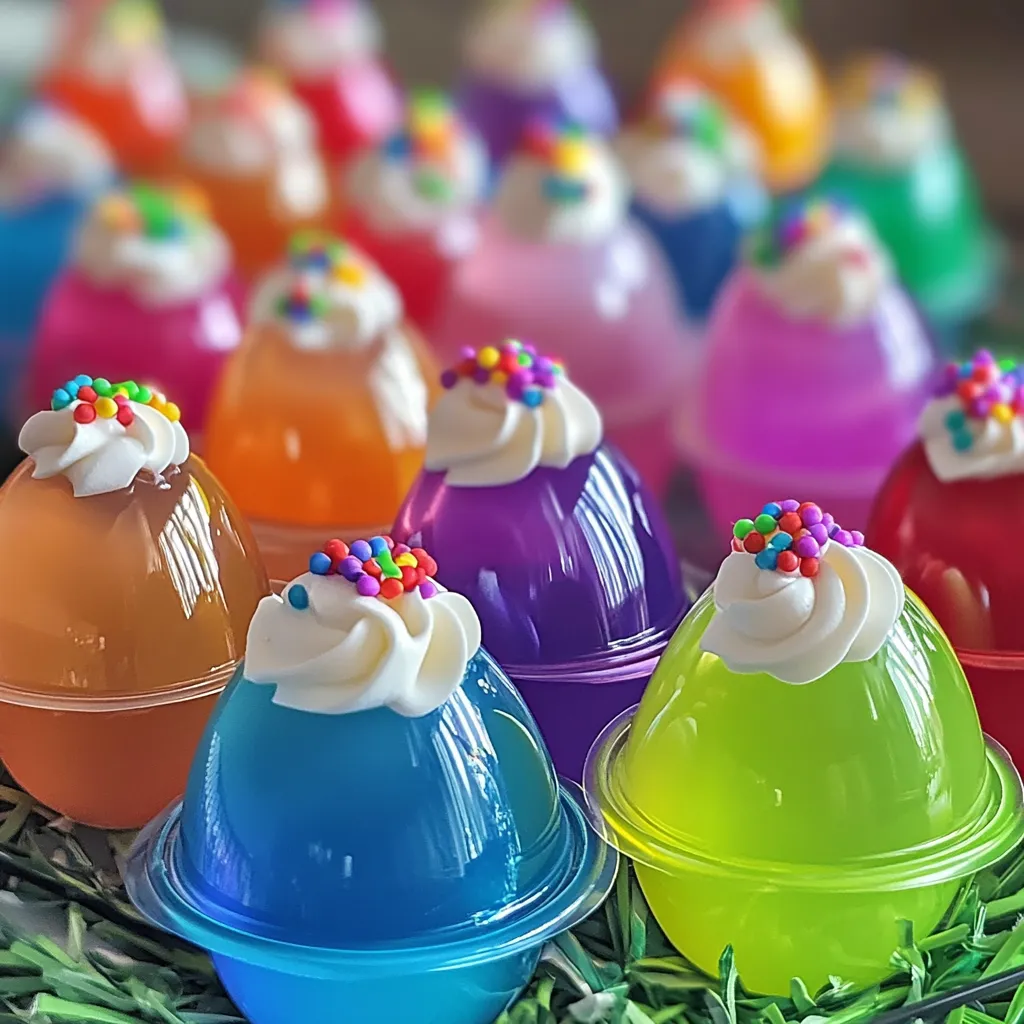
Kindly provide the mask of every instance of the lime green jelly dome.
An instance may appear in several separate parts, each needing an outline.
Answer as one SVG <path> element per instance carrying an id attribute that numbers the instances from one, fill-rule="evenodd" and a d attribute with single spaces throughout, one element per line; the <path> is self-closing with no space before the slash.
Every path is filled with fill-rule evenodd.
<path id="1" fill-rule="evenodd" d="M 682 953 L 703 969 L 714 973 L 724 947 L 733 944 L 741 977 L 749 990 L 788 993 L 790 978 L 800 975 L 812 991 L 833 975 L 863 985 L 887 975 L 889 957 L 899 944 L 899 920 L 913 920 L 917 935 L 927 934 L 941 919 L 963 878 L 1007 853 L 1022 836 L 1019 777 L 1000 751 L 986 746 L 966 680 L 945 635 L 912 593 L 879 651 L 867 661 L 841 663 L 811 683 L 796 686 L 766 674 L 739 674 L 701 647 L 701 639 L 716 612 L 711 590 L 691 610 L 663 655 L 639 708 L 610 725 L 591 756 L 586 779 L 590 795 L 605 816 L 613 841 L 635 860 L 639 879 L 657 920 Z"/>

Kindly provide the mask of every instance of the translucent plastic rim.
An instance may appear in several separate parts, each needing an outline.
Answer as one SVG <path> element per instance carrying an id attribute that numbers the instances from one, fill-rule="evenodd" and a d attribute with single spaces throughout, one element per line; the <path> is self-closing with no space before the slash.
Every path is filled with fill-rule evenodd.
<path id="1" fill-rule="evenodd" d="M 203 676 L 152 692 L 102 696 L 83 696 L 23 690 L 0 682 L 0 703 L 44 710 L 86 713 L 104 713 L 147 709 L 209 697 L 223 691 L 240 668 L 242 661 L 238 659 L 215 669 Z"/>
<path id="2" fill-rule="evenodd" d="M 964 668 L 976 668 L 1000 671 L 1024 671 L 1024 651 L 1014 650 L 976 650 L 955 648 L 956 655 Z"/>
<path id="3" fill-rule="evenodd" d="M 127 857 L 124 875 L 127 891 L 134 905 L 151 923 L 214 954 L 285 973 L 311 972 L 314 976 L 341 980 L 355 976 L 378 975 L 396 976 L 416 972 L 474 966 L 540 947 L 549 939 L 577 925 L 599 907 L 610 892 L 620 864 L 616 850 L 605 842 L 601 820 L 590 815 L 583 793 L 575 783 L 561 779 L 560 800 L 572 850 L 571 864 L 555 894 L 525 914 L 500 917 L 490 925 L 460 927 L 414 946 L 403 942 L 381 943 L 362 948 L 344 949 L 294 944 L 258 936 L 213 919 L 196 907 L 176 869 L 174 856 L 180 833 L 181 800 L 174 804 L 139 834 Z"/>
<path id="4" fill-rule="evenodd" d="M 632 804 L 621 783 L 621 759 L 638 705 L 619 715 L 599 736 L 592 747 L 584 769 L 584 787 L 592 812 L 604 817 L 608 838 L 624 855 L 645 866 L 671 874 L 698 874 L 745 882 L 757 889 L 771 888 L 856 893 L 914 889 L 954 881 L 989 866 L 1016 847 L 1024 834 L 1023 794 L 1021 780 L 1004 748 L 986 736 L 988 782 L 968 818 L 972 824 L 937 840 L 909 850 L 856 859 L 841 866 L 785 863 L 741 858 L 725 860 L 701 850 L 687 847 Z"/>

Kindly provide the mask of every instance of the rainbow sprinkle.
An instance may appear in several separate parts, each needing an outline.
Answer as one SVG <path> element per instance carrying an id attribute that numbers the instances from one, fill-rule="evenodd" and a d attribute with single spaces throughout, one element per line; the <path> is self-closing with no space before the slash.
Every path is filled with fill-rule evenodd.
<path id="1" fill-rule="evenodd" d="M 74 420 L 81 424 L 91 423 L 97 419 L 116 419 L 122 426 L 129 427 L 134 421 L 134 414 L 130 402 L 149 406 L 172 422 L 179 422 L 181 414 L 179 407 L 151 388 L 139 385 L 132 380 L 113 384 L 105 378 L 94 378 L 83 374 L 75 377 L 53 392 L 51 399 L 51 410 L 60 411 L 78 402 L 73 411 Z"/>
<path id="2" fill-rule="evenodd" d="M 933 105 L 937 102 L 939 92 L 937 82 L 931 74 L 892 54 L 869 56 L 855 62 L 848 67 L 839 85 L 838 94 L 844 105 L 849 106 L 913 110 Z"/>
<path id="3" fill-rule="evenodd" d="M 546 198 L 558 204 L 573 204 L 582 202 L 590 195 L 592 170 L 598 159 L 598 151 L 593 137 L 584 129 L 577 125 L 542 119 L 530 124 L 523 135 L 522 151 L 545 163 L 549 169 L 543 185 Z"/>
<path id="4" fill-rule="evenodd" d="M 715 152 L 720 152 L 724 147 L 728 138 L 729 119 L 724 108 L 709 92 L 693 81 L 676 81 L 661 89 L 654 98 L 646 125 L 653 134 L 686 139 Z"/>
<path id="5" fill-rule="evenodd" d="M 381 150 L 387 159 L 394 162 L 411 162 L 414 169 L 414 184 L 418 192 L 430 201 L 444 202 L 450 200 L 456 191 L 449 177 L 453 169 L 458 146 L 465 136 L 466 130 L 459 118 L 451 101 L 443 92 L 435 90 L 420 90 L 412 93 L 408 102 L 405 126 L 384 141 Z"/>
<path id="6" fill-rule="evenodd" d="M 200 191 L 190 186 L 181 186 L 173 188 L 160 188 L 146 184 L 136 183 L 102 198 L 98 205 L 98 213 L 103 222 L 116 231 L 128 234 L 137 234 L 155 241 L 172 241 L 193 232 L 209 219 L 209 209 L 205 198 Z"/>
<path id="7" fill-rule="evenodd" d="M 790 254 L 803 245 L 826 234 L 849 215 L 849 208 L 837 199 L 823 196 L 812 196 L 779 205 L 769 219 L 752 237 L 750 251 L 751 259 L 757 266 L 768 267 L 777 266 Z"/>
<path id="8" fill-rule="evenodd" d="M 546 391 L 552 391 L 564 375 L 564 365 L 558 360 L 538 355 L 534 347 L 511 339 L 500 346 L 488 346 L 477 350 L 469 346 L 461 351 L 459 363 L 442 373 L 441 384 L 446 389 L 452 389 L 461 379 L 469 379 L 480 385 L 493 384 L 503 386 L 509 398 L 535 409 L 543 403 Z"/>
<path id="9" fill-rule="evenodd" d="M 319 576 L 336 575 L 355 585 L 360 596 L 393 600 L 416 589 L 425 600 L 434 597 L 439 591 L 432 578 L 437 574 L 437 563 L 425 550 L 395 543 L 390 536 L 377 536 L 367 540 L 357 540 L 350 545 L 339 539 L 332 539 L 310 557 L 308 571 Z M 308 590 L 300 584 L 294 584 L 288 589 L 287 598 L 293 608 L 303 610 L 309 606 Z"/>
<path id="10" fill-rule="evenodd" d="M 975 443 L 976 429 L 990 419 L 1000 424 L 1008 424 L 1024 412 L 1024 369 L 1011 359 L 997 361 L 990 351 L 981 350 L 966 362 L 949 364 L 937 392 L 939 398 L 957 397 L 961 408 L 949 411 L 945 421 L 954 449 L 961 452 L 969 452 Z"/>
<path id="11" fill-rule="evenodd" d="M 858 531 L 846 531 L 816 504 L 788 499 L 766 504 L 755 519 L 741 519 L 734 524 L 732 551 L 752 554 L 759 569 L 790 574 L 799 572 L 804 577 L 813 578 L 819 574 L 820 559 L 829 543 L 833 542 L 845 547 L 864 546 L 864 535 Z"/>
<path id="12" fill-rule="evenodd" d="M 324 317 L 332 306 L 326 289 L 333 283 L 356 289 L 364 288 L 369 272 L 351 245 L 328 233 L 316 231 L 306 231 L 295 235 L 289 244 L 288 263 L 295 276 L 290 288 L 278 301 L 278 315 L 293 323 L 307 323 Z"/>

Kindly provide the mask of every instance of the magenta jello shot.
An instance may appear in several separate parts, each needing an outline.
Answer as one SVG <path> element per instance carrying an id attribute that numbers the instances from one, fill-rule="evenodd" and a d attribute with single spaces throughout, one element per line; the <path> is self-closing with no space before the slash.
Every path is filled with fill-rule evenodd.
<path id="1" fill-rule="evenodd" d="M 782 204 L 750 241 L 747 259 L 727 284 L 711 318 L 701 385 L 677 414 L 677 433 L 684 457 L 696 472 L 706 510 L 722 539 L 731 536 L 732 525 L 751 507 L 760 507 L 767 492 L 815 493 L 843 524 L 864 527 L 873 498 L 894 461 L 915 436 L 917 421 L 934 385 L 937 368 L 934 346 L 914 305 L 894 279 L 889 259 L 862 216 L 832 199 L 817 197 Z"/>
<path id="2" fill-rule="evenodd" d="M 54 381 L 72 379 L 84 364 L 109 366 L 112 379 L 132 379 L 175 397 L 184 415 L 200 437 L 211 393 L 224 359 L 241 342 L 241 287 L 233 273 L 230 246 L 208 215 L 203 198 L 191 189 L 166 189 L 134 183 L 100 198 L 82 223 L 72 259 L 47 296 L 28 370 L 28 402 L 33 409 L 46 405 Z"/>
<path id="3" fill-rule="evenodd" d="M 430 414 L 425 467 L 401 508 L 392 536 L 411 547 L 429 549 L 442 567 L 438 582 L 470 597 L 482 621 L 485 646 L 512 677 L 539 722 L 560 773 L 578 781 L 591 743 L 608 721 L 637 702 L 664 647 L 686 609 L 680 569 L 660 507 L 624 457 L 603 441 L 601 414 L 558 363 L 515 341 L 465 352 L 442 379 L 445 390 Z"/>
<path id="4" fill-rule="evenodd" d="M 445 361 L 455 362 L 462 346 L 476 339 L 520 338 L 565 359 L 582 389 L 595 401 L 603 417 L 607 437 L 624 452 L 656 494 L 664 488 L 674 461 L 670 430 L 671 412 L 696 361 L 698 342 L 680 316 L 673 276 L 652 237 L 628 215 L 629 191 L 624 175 L 603 140 L 573 125 L 544 120 L 533 123 L 500 179 L 493 208 L 483 218 L 478 246 L 457 268 L 432 341 Z"/>

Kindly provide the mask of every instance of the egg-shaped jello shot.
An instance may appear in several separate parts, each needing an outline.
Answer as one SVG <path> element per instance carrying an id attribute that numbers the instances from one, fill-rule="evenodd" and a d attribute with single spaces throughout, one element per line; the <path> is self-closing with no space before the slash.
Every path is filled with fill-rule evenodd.
<path id="1" fill-rule="evenodd" d="M 302 104 L 274 75 L 259 69 L 246 69 L 222 92 L 199 100 L 183 144 L 179 167 L 185 179 L 199 187 L 209 201 L 213 216 L 232 244 L 239 271 L 248 283 L 275 265 L 291 236 L 299 229 L 328 228 L 333 206 L 329 174 L 319 151 L 316 122 Z"/>
<path id="2" fill-rule="evenodd" d="M 893 561 L 909 587 L 926 602 L 949 637 L 971 685 L 985 731 L 1005 746 L 1019 766 L 1024 762 L 1024 646 L 1021 640 L 1020 610 L 1024 595 L 1024 569 L 1013 545 L 1002 545 L 997 539 L 1024 511 L 1024 370 L 1012 360 L 999 361 L 988 351 L 981 351 L 965 362 L 949 364 L 933 399 L 922 414 L 918 436 L 892 470 L 877 499 L 868 528 L 871 545 Z"/>
<path id="3" fill-rule="evenodd" d="M 468 352 L 442 379 L 445 390 L 429 416 L 425 469 L 409 492 L 392 533 L 396 540 L 433 551 L 441 565 L 439 581 L 471 598 L 483 625 L 485 646 L 513 679 L 536 717 L 561 774 L 579 780 L 590 743 L 609 720 L 639 699 L 658 658 L 686 608 L 679 565 L 661 509 L 634 469 L 614 447 L 604 443 L 601 415 L 559 362 L 539 354 L 532 346 L 513 341 Z"/>
<path id="4" fill-rule="evenodd" d="M 122 829 L 140 827 L 184 790 L 188 767 L 212 707 L 242 659 L 248 622 L 269 587 L 249 530 L 216 479 L 191 451 L 176 405 L 143 386 L 80 375 L 54 390 L 50 409 L 31 416 L 18 439 L 28 457 L 0 491 L 0 751 L 11 773 L 34 798 L 75 820 L 97 826 Z M 76 552 L 94 569 L 68 573 L 68 552 Z"/>
<path id="5" fill-rule="evenodd" d="M 865 525 L 875 495 L 893 462 L 915 435 L 918 416 L 929 398 L 940 370 L 930 335 L 911 300 L 896 281 L 888 257 L 865 218 L 835 198 L 807 197 L 780 203 L 750 241 L 745 260 L 723 288 L 708 327 L 701 383 L 691 402 L 676 405 L 677 435 L 683 457 L 696 472 L 703 502 L 722 543 L 728 540 L 734 523 L 779 486 L 793 493 L 815 493 L 840 521 Z"/>
<path id="6" fill-rule="evenodd" d="M 290 579 L 306 564 L 308 553 L 325 533 L 349 539 L 386 530 L 421 467 L 426 439 L 428 401 L 439 376 L 417 330 L 404 320 L 401 297 L 389 279 L 354 245 L 316 232 L 296 237 L 284 262 L 264 277 L 253 295 L 246 338 L 225 367 L 212 407 L 206 451 L 211 465 L 251 523 L 272 579 Z"/>
<path id="7" fill-rule="evenodd" d="M 136 379 L 175 396 L 199 450 L 210 396 L 223 361 L 241 340 L 240 294 L 229 243 L 213 221 L 203 196 L 190 187 L 161 188 L 135 182 L 98 198 L 80 226 L 71 258 L 46 298 L 27 369 L 28 399 L 32 410 L 48 403 L 53 382 L 71 378 L 84 365 L 107 365 L 113 380 Z"/>
<path id="8" fill-rule="evenodd" d="M 732 944 L 743 985 L 752 991 L 783 995 L 797 976 L 814 992 L 834 976 L 859 986 L 875 984 L 891 973 L 890 957 L 901 944 L 903 922 L 911 921 L 916 935 L 928 935 L 941 921 L 963 880 L 1013 849 L 1024 834 L 1019 776 L 1001 749 L 984 740 L 970 691 L 951 645 L 928 610 L 903 584 L 895 567 L 813 502 L 769 502 L 756 517 L 737 521 L 731 549 L 711 589 L 695 604 L 665 651 L 640 705 L 609 726 L 588 759 L 585 784 L 621 851 L 631 855 L 650 908 L 678 950 L 698 967 L 714 973 L 724 947 Z"/>
<path id="9" fill-rule="evenodd" d="M 469 599 L 440 587 L 429 575 L 437 567 L 428 553 L 407 551 L 380 535 L 348 544 L 334 538 L 312 554 L 308 570 L 261 603 L 251 623 L 244 666 L 217 708 L 196 757 L 186 795 L 141 835 L 127 862 L 126 879 L 132 901 L 151 921 L 208 950 L 228 992 L 252 1024 L 288 1024 L 297 1020 L 360 1024 L 375 1015 L 386 990 L 389 1018 L 439 1024 L 491 1024 L 529 982 L 545 941 L 579 922 L 598 906 L 612 885 L 618 858 L 591 827 L 579 787 L 560 786 L 536 725 L 510 681 L 480 645 L 481 627 Z"/>

